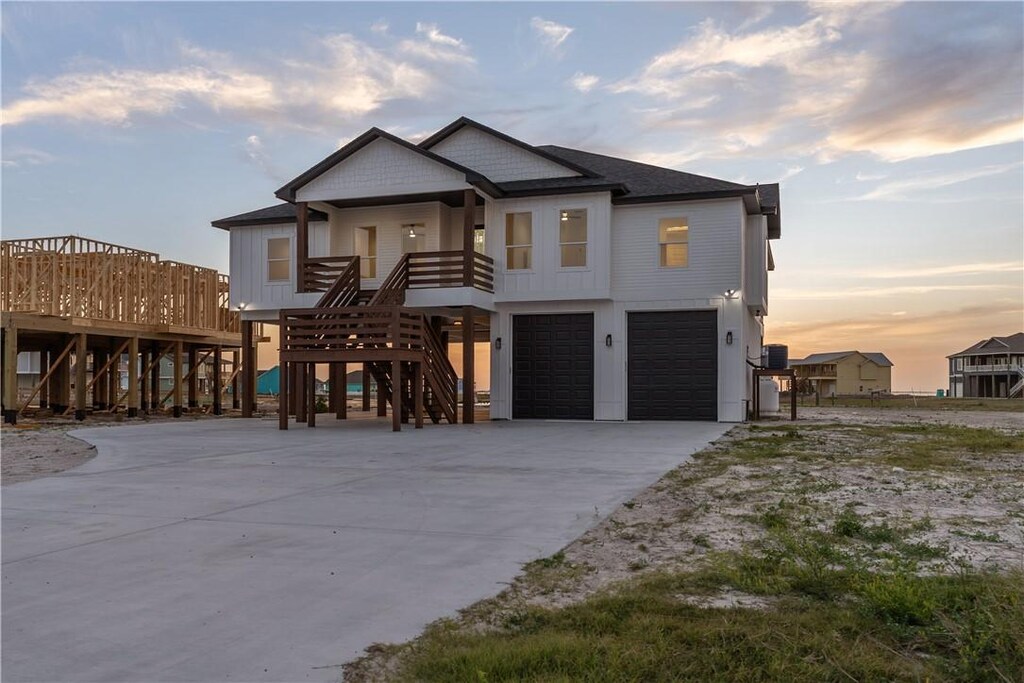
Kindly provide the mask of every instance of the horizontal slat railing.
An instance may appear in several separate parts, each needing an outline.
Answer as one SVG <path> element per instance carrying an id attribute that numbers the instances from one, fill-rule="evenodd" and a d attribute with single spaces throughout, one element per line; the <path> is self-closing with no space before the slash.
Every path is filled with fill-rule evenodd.
<path id="1" fill-rule="evenodd" d="M 464 251 L 446 251 L 420 252 L 407 254 L 409 271 L 408 278 L 408 289 L 451 287 L 465 287 L 467 266 Z M 469 265 L 470 271 L 470 278 L 474 287 L 489 292 L 493 292 L 493 260 L 486 255 L 474 252 L 472 261 Z"/>
<path id="2" fill-rule="evenodd" d="M 307 258 L 303 265 L 303 291 L 312 293 L 329 291 L 338 278 L 350 265 L 353 260 L 359 258 L 356 256 L 339 256 L 335 257 L 327 257 Z"/>
<path id="3" fill-rule="evenodd" d="M 331 351 L 365 349 L 389 349 L 419 352 L 423 350 L 423 315 L 415 310 L 392 306 L 354 306 L 338 308 L 285 309 L 280 312 L 280 327 L 281 333 L 280 348 L 282 352 Z"/>
<path id="4" fill-rule="evenodd" d="M 360 295 L 360 264 L 358 255 L 350 258 L 348 264 L 336 277 L 335 281 L 326 291 L 317 303 L 316 308 L 334 308 L 350 306 L 356 304 Z"/>

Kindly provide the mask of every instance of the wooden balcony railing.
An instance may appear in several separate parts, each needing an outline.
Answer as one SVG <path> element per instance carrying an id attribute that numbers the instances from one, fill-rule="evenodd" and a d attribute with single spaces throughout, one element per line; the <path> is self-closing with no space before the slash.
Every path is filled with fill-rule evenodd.
<path id="1" fill-rule="evenodd" d="M 421 252 L 407 254 L 409 272 L 407 285 L 409 289 L 471 286 L 486 292 L 493 292 L 493 259 L 483 254 L 473 252 L 472 259 L 467 263 L 464 251 L 437 251 L 435 252 Z"/>
<path id="2" fill-rule="evenodd" d="M 350 264 L 358 256 L 338 256 L 336 257 L 318 257 L 305 259 L 300 271 L 302 275 L 302 279 L 300 291 L 305 292 L 327 292 Z"/>
<path id="3" fill-rule="evenodd" d="M 421 312 L 397 306 L 351 306 L 339 308 L 284 309 L 280 313 L 280 348 L 282 360 L 308 360 L 304 357 L 288 357 L 308 353 L 386 350 L 390 352 L 403 351 L 418 353 L 424 350 L 424 317 Z"/>

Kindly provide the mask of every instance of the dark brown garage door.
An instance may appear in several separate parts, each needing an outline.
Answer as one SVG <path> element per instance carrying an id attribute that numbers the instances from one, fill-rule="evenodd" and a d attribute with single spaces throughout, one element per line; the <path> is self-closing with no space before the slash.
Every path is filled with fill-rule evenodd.
<path id="1" fill-rule="evenodd" d="M 516 315 L 513 319 L 513 419 L 593 419 L 594 355 L 594 326 L 592 314 L 559 314 L 555 315 Z"/>
<path id="2" fill-rule="evenodd" d="M 633 420 L 717 420 L 717 313 L 713 311 L 628 312 L 628 419 Z"/>

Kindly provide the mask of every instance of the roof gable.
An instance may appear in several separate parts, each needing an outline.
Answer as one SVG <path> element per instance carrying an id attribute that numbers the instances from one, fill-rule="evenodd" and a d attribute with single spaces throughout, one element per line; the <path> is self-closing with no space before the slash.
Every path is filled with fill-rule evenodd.
<path id="1" fill-rule="evenodd" d="M 546 178 L 580 177 L 592 177 L 596 175 L 585 167 L 558 157 L 540 148 L 531 145 L 467 118 L 462 117 L 421 142 L 419 146 L 484 174 L 491 180 L 498 183 Z"/>
<path id="2" fill-rule="evenodd" d="M 372 128 L 279 189 L 275 195 L 286 201 L 311 201 L 337 199 L 378 194 L 407 194 L 455 189 L 466 184 L 478 186 L 489 192 L 496 191 L 486 177 L 449 159 L 435 154 L 377 128 Z"/>
<path id="3" fill-rule="evenodd" d="M 950 357 L 972 354 L 978 354 L 982 355 L 1004 353 L 1024 353 L 1024 332 L 1019 332 L 1014 334 L 1006 336 L 996 336 L 980 341 L 958 353 L 950 355 Z"/>

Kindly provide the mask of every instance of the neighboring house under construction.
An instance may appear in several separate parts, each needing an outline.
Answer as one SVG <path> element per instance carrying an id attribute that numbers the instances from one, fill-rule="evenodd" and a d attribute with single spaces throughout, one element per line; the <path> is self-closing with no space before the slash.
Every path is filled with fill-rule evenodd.
<path id="1" fill-rule="evenodd" d="M 208 407 L 218 415 L 227 386 L 237 382 L 244 368 L 254 371 L 254 339 L 242 340 L 238 313 L 228 308 L 229 279 L 212 269 L 161 259 L 157 254 L 74 236 L 2 241 L 0 245 L 3 284 L 0 293 L 0 321 L 3 330 L 2 397 L 4 421 L 12 423 L 28 408 L 51 408 L 56 415 L 74 412 L 76 419 L 84 419 L 88 411 L 124 411 L 131 417 L 169 405 L 175 416 L 200 407 L 200 377 L 210 377 Z M 19 389 L 18 354 L 34 354 L 36 367 L 23 375 L 36 376 Z M 161 383 L 161 368 L 170 365 L 170 386 Z M 231 372 L 225 372 L 224 350 L 232 352 Z M 251 400 L 241 408 L 248 414 L 253 408 Z M 239 391 L 232 391 L 232 402 L 238 404 Z"/>
<path id="2" fill-rule="evenodd" d="M 1024 398 L 1024 331 L 1008 336 L 985 339 L 958 353 L 948 356 L 949 366 L 949 396 L 972 398 Z"/>

